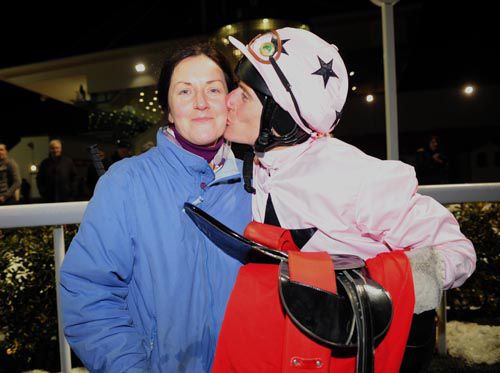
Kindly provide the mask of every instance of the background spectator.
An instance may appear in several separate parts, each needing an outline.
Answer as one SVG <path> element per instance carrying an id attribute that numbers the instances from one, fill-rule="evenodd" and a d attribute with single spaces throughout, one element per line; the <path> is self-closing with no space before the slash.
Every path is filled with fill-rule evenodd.
<path id="1" fill-rule="evenodd" d="M 141 153 L 144 153 L 150 149 L 154 147 L 155 147 L 155 145 L 153 141 L 146 141 L 141 147 Z"/>
<path id="2" fill-rule="evenodd" d="M 88 193 L 88 197 L 92 196 L 96 185 L 99 178 L 95 165 L 93 163 L 88 166 L 87 170 L 86 183 Z M 107 170 L 112 163 L 110 159 L 106 157 L 106 154 L 101 145 L 98 148 L 99 153 L 99 157 L 102 163 L 105 171 Z"/>
<path id="3" fill-rule="evenodd" d="M 120 139 L 116 141 L 117 148 L 111 157 L 111 164 L 112 164 L 125 158 L 131 157 L 133 155 L 132 152 L 132 145 L 129 141 L 121 139 Z"/>
<path id="4" fill-rule="evenodd" d="M 0 142 L 0 205 L 13 204 L 17 202 L 16 193 L 21 185 L 21 181 L 20 176 L 19 169 L 16 162 L 12 159 L 8 157 L 8 153 L 7 149 L 6 144 Z"/>
<path id="5" fill-rule="evenodd" d="M 427 145 L 423 148 L 418 149 L 416 155 L 416 161 L 415 168 L 419 184 L 443 184 L 449 182 L 449 166 L 448 157 L 443 152 L 440 146 L 440 138 L 436 135 L 431 135 Z"/>
<path id="6" fill-rule="evenodd" d="M 77 188 L 77 184 L 78 180 L 75 166 L 72 159 L 62 154 L 62 144 L 60 140 L 55 139 L 50 141 L 49 146 L 49 157 L 43 160 L 40 166 L 36 180 L 38 188 L 44 202 L 60 202 L 71 201 L 74 199 Z"/>

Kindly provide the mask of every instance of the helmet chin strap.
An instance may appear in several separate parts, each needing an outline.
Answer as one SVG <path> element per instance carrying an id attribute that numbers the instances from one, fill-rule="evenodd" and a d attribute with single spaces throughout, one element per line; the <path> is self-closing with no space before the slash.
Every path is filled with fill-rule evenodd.
<path id="1" fill-rule="evenodd" d="M 270 96 L 261 95 L 263 106 L 260 122 L 260 128 L 259 135 L 254 145 L 255 152 L 262 153 L 279 146 L 289 146 L 305 142 L 310 136 L 298 126 L 288 112 L 284 111 Z"/>

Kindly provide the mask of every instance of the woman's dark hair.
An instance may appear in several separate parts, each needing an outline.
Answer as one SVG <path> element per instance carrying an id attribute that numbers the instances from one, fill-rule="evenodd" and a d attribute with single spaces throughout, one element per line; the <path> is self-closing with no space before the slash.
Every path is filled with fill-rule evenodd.
<path id="1" fill-rule="evenodd" d="M 176 66 L 182 61 L 187 58 L 201 55 L 205 55 L 217 64 L 221 69 L 223 71 L 227 86 L 229 91 L 233 89 L 235 85 L 233 72 L 227 60 L 222 53 L 215 48 L 211 43 L 203 42 L 187 46 L 177 51 L 168 57 L 164 62 L 161 70 L 157 88 L 158 92 L 157 97 L 162 108 L 165 113 L 169 113 L 168 102 L 168 92 L 173 72 Z"/>

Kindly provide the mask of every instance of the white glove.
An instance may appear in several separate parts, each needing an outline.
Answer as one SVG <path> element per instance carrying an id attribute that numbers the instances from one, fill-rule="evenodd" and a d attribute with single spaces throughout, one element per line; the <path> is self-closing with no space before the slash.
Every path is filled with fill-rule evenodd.
<path id="1" fill-rule="evenodd" d="M 409 260 L 412 270 L 415 295 L 415 306 L 414 313 L 419 314 L 426 311 L 438 308 L 440 303 L 445 276 L 444 262 L 439 251 L 432 247 L 425 247 L 404 252 Z"/>

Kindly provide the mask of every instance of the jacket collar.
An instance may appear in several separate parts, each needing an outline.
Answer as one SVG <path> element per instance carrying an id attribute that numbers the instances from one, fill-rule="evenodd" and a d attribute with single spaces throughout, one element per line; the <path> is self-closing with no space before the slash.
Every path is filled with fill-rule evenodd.
<path id="1" fill-rule="evenodd" d="M 177 168 L 179 163 L 184 167 L 189 174 L 210 173 L 215 177 L 212 183 L 216 181 L 222 181 L 228 179 L 233 179 L 240 176 L 240 172 L 237 166 L 236 160 L 232 151 L 228 143 L 224 143 L 217 153 L 214 158 L 213 164 L 209 164 L 205 159 L 183 149 L 175 139 L 173 132 L 166 127 L 161 127 L 157 133 L 157 146 L 159 151 L 168 163 L 172 163 L 173 158 L 177 160 L 175 165 Z"/>
<path id="2" fill-rule="evenodd" d="M 267 169 L 274 170 L 278 170 L 291 165 L 308 149 L 311 147 L 316 140 L 317 139 L 312 137 L 303 143 L 291 146 L 281 149 L 272 150 L 264 153 L 257 153 L 257 158 L 260 165 Z"/>

